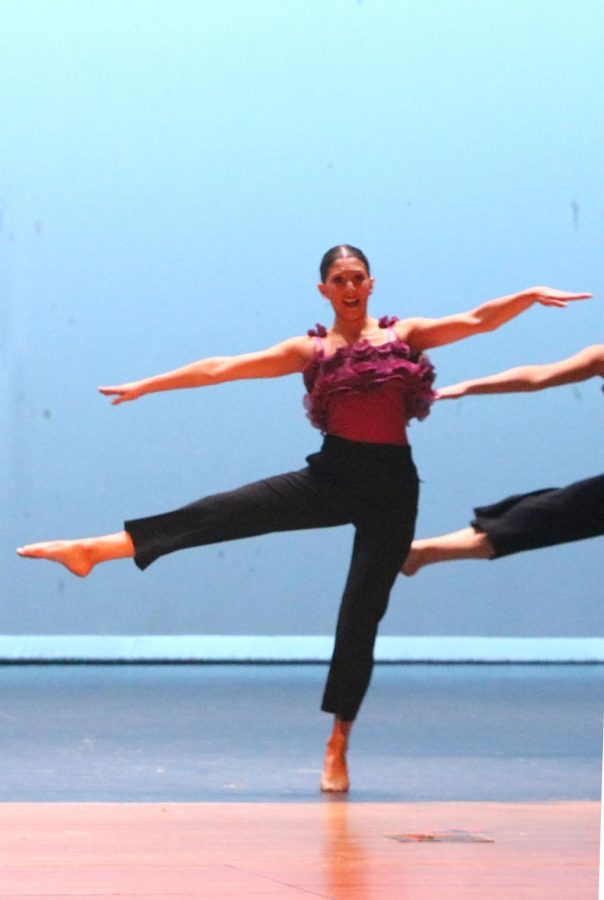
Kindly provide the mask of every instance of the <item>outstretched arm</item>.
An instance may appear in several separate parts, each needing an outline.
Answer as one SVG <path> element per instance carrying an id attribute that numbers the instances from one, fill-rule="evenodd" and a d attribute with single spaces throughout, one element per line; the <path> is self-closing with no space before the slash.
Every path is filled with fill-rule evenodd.
<path id="1" fill-rule="evenodd" d="M 445 387 L 437 392 L 437 399 L 453 399 L 473 394 L 482 394 L 516 392 L 541 390 L 550 387 L 583 381 L 595 376 L 604 376 L 604 344 L 587 347 L 572 356 L 551 364 L 522 366 L 503 371 L 493 375 L 461 382 Z"/>
<path id="2" fill-rule="evenodd" d="M 401 321 L 397 327 L 397 332 L 402 339 L 407 341 L 415 350 L 420 351 L 454 342 L 478 334 L 494 330 L 512 319 L 536 303 L 548 306 L 566 307 L 570 301 L 592 297 L 590 293 L 570 293 L 542 286 L 530 288 L 524 291 L 485 302 L 473 310 L 436 319 L 422 318 L 414 318 Z"/>
<path id="3" fill-rule="evenodd" d="M 301 371 L 309 355 L 309 339 L 305 337 L 295 337 L 262 351 L 240 355 L 206 358 L 165 373 L 120 385 L 99 387 L 99 391 L 106 396 L 113 396 L 112 405 L 136 399 L 144 394 L 177 389 L 207 386 L 235 380 L 276 377 Z"/>

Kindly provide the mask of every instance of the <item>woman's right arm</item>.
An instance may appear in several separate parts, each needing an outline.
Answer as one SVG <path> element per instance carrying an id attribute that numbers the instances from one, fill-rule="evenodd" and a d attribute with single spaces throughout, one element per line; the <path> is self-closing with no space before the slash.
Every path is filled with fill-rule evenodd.
<path id="1" fill-rule="evenodd" d="M 443 388 L 437 391 L 437 399 L 453 399 L 474 394 L 482 394 L 535 391 L 555 386 L 583 381 L 595 376 L 604 376 L 604 343 L 585 348 L 576 354 L 555 363 L 517 367 L 492 375 L 457 383 Z"/>
<path id="2" fill-rule="evenodd" d="M 132 400 L 149 393 L 178 389 L 207 386 L 235 380 L 276 377 L 302 371 L 312 352 L 312 341 L 307 337 L 295 337 L 282 342 L 265 350 L 246 354 L 206 358 L 162 374 L 119 385 L 99 387 L 99 391 L 106 396 L 111 396 L 113 405 Z"/>

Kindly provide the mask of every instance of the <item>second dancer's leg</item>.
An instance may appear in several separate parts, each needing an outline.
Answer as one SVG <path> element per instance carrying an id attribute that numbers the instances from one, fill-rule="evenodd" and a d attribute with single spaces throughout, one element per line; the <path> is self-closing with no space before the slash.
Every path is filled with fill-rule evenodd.
<path id="1" fill-rule="evenodd" d="M 439 562 L 464 559 L 494 559 L 513 554 L 596 537 L 604 534 L 604 475 L 599 475 L 559 488 L 549 488 L 511 496 L 493 504 L 475 508 L 475 517 L 470 527 L 436 537 L 414 541 L 402 569 L 403 574 L 413 575 L 423 566 Z"/>

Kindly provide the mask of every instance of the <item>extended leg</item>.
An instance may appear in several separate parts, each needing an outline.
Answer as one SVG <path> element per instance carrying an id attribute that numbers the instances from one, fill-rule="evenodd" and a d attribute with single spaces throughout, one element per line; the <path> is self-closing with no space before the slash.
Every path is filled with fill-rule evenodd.
<path id="1" fill-rule="evenodd" d="M 142 570 L 160 556 L 181 549 L 271 532 L 338 525 L 351 521 L 336 490 L 311 474 L 309 468 L 253 483 L 233 491 L 207 497 L 172 512 L 126 522 L 124 531 L 98 537 L 44 542 L 23 546 L 16 550 L 20 556 L 59 562 L 75 575 L 85 577 L 97 563 L 132 557 Z"/>
<path id="2" fill-rule="evenodd" d="M 413 576 L 422 566 L 438 562 L 461 559 L 493 559 L 513 554 L 591 538 L 604 535 L 604 475 L 600 475 L 558 488 L 548 488 L 511 496 L 493 504 L 476 508 L 472 527 L 432 538 L 415 541 L 402 568 L 404 574 Z"/>
<path id="3" fill-rule="evenodd" d="M 180 550 L 275 532 L 339 525 L 351 521 L 337 488 L 313 474 L 310 469 L 306 468 L 249 484 L 235 490 L 208 496 L 171 512 L 125 522 L 125 528 L 131 536 L 135 547 L 135 564 L 143 570 L 161 556 Z"/>
<path id="4" fill-rule="evenodd" d="M 604 535 L 604 475 L 599 475 L 558 488 L 549 488 L 512 496 L 491 505 L 476 508 L 472 525 L 488 534 L 494 550 L 494 558 L 591 538 Z"/>

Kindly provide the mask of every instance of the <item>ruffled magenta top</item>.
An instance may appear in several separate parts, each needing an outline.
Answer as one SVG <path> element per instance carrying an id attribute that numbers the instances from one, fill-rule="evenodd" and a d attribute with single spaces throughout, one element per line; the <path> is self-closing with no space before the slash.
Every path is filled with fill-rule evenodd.
<path id="1" fill-rule="evenodd" d="M 380 328 L 389 330 L 390 339 L 377 346 L 364 339 L 353 344 L 341 346 L 334 353 L 326 354 L 322 340 L 327 334 L 327 329 L 320 324 L 307 333 L 317 339 L 316 351 L 303 370 L 304 383 L 307 390 L 304 403 L 310 422 L 324 433 L 337 435 L 350 440 L 377 443 L 406 444 L 406 426 L 413 417 L 422 420 L 428 415 L 435 395 L 432 389 L 435 373 L 429 359 L 423 354 L 414 354 L 407 343 L 397 338 L 392 328 L 396 318 L 382 317 L 379 321 Z"/>

